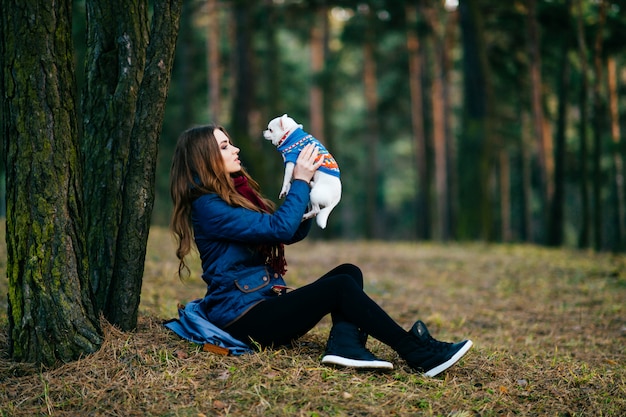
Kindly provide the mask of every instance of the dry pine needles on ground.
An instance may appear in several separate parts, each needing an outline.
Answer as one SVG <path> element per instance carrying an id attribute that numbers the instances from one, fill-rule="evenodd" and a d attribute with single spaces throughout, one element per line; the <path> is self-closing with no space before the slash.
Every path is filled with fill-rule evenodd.
<path id="1" fill-rule="evenodd" d="M 152 231 L 146 267 L 139 327 L 136 332 L 124 333 L 104 322 L 105 343 L 97 353 L 55 369 L 43 370 L 6 359 L 6 323 L 0 341 L 0 415 L 21 416 L 44 415 L 67 416 L 368 416 L 453 415 L 457 416 L 526 415 L 622 415 L 626 413 L 626 258 L 622 256 L 528 246 L 444 245 L 395 243 L 322 242 L 302 243 L 288 248 L 289 282 L 301 286 L 341 262 L 353 262 L 364 268 L 367 291 L 407 329 L 418 317 L 426 322 L 437 337 L 448 341 L 471 337 L 477 345 L 462 361 L 439 378 L 426 378 L 409 370 L 391 349 L 370 338 L 368 347 L 380 357 L 397 365 L 392 372 L 376 373 L 324 367 L 319 364 L 329 327 L 328 319 L 292 347 L 265 351 L 240 357 L 224 356 L 203 352 L 200 347 L 181 340 L 161 325 L 162 321 L 175 316 L 176 304 L 203 295 L 197 268 L 192 272 L 196 280 L 182 283 L 175 279 L 171 242 L 163 230 Z"/>

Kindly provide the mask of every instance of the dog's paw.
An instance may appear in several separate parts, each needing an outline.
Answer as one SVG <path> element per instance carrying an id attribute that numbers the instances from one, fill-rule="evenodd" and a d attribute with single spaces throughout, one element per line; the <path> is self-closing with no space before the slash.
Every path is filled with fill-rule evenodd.
<path id="1" fill-rule="evenodd" d="M 280 200 L 281 199 L 285 197 L 289 192 L 290 188 L 290 184 L 284 185 L 279 195 Z"/>

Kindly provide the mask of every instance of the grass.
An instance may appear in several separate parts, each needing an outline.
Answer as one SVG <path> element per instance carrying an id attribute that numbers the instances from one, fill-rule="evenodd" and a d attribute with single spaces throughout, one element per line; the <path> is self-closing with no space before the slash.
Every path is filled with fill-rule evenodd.
<path id="1" fill-rule="evenodd" d="M 448 244 L 360 242 L 303 242 L 286 249 L 289 265 L 288 281 L 298 286 L 310 281 L 341 262 L 353 262 L 365 271 L 366 290 L 406 329 L 419 317 L 428 324 L 435 337 L 445 340 L 473 339 L 475 346 L 457 365 L 435 379 L 412 372 L 390 348 L 370 338 L 367 347 L 383 359 L 395 362 L 394 371 L 379 373 L 330 368 L 319 363 L 329 329 L 328 318 L 291 348 L 271 350 L 239 357 L 225 357 L 201 351 L 197 346 L 179 339 L 160 324 L 165 319 L 176 317 L 176 305 L 204 295 L 197 259 L 192 260 L 192 279 L 184 283 L 175 278 L 176 265 L 171 238 L 164 229 L 153 229 L 149 244 L 137 332 L 124 333 L 104 322 L 105 343 L 97 353 L 52 370 L 11 362 L 6 355 L 6 300 L 0 301 L 0 415 L 9 416 L 338 416 L 620 416 L 626 413 L 626 256 L 518 245 Z M 0 268 L 4 269 L 6 254 L 0 252 Z M 0 290 L 6 294 L 6 278 L 1 279 Z"/>

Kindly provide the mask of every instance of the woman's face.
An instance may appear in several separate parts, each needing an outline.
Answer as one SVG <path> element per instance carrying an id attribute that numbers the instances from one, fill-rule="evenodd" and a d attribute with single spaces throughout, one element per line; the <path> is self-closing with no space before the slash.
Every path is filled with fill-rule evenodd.
<path id="1" fill-rule="evenodd" d="M 219 147 L 224 165 L 226 173 L 230 174 L 238 172 L 241 170 L 241 163 L 238 157 L 240 149 L 231 144 L 227 136 L 219 129 L 215 129 L 213 133 Z"/>

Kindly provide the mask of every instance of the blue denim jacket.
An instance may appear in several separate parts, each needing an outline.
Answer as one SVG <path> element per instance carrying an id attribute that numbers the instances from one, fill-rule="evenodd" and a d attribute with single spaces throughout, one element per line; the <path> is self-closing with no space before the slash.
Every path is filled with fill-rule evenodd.
<path id="1" fill-rule="evenodd" d="M 282 205 L 272 214 L 261 213 L 243 208 L 230 206 L 214 193 L 201 196 L 194 201 L 192 207 L 192 218 L 195 241 L 200 255 L 203 271 L 202 279 L 207 283 L 207 291 L 202 303 L 205 307 L 208 319 L 217 326 L 225 328 L 258 303 L 277 294 L 272 289 L 272 285 L 285 285 L 283 277 L 265 265 L 265 259 L 256 248 L 262 244 L 293 243 L 303 239 L 310 232 L 311 220 L 302 221 L 302 217 L 308 207 L 310 190 L 306 181 L 293 181 L 291 189 Z"/>

